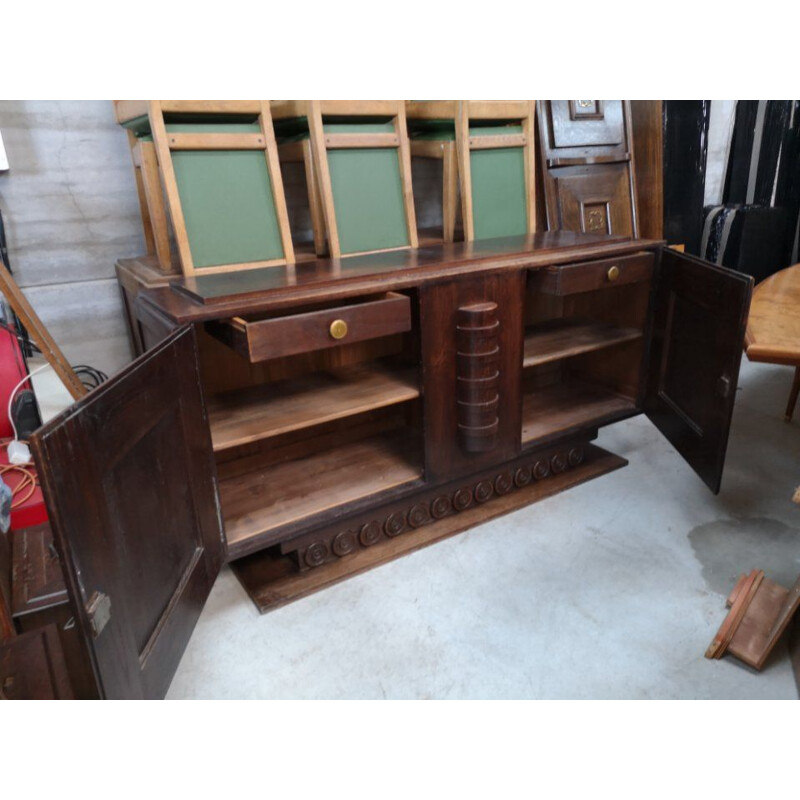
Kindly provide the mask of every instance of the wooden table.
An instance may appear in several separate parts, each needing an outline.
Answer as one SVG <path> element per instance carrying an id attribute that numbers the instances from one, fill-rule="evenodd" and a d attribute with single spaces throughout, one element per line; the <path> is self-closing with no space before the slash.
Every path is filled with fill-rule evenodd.
<path id="1" fill-rule="evenodd" d="M 754 289 L 745 339 L 747 357 L 752 361 L 789 365 L 795 367 L 795 374 L 786 410 L 785 418 L 787 422 L 791 420 L 800 389 L 800 263 L 774 274 L 757 285 Z"/>

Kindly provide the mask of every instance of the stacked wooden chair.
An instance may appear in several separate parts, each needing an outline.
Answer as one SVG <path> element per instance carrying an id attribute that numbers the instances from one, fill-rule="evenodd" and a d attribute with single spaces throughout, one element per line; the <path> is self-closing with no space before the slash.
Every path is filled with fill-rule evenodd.
<path id="1" fill-rule="evenodd" d="M 460 189 L 463 234 L 466 241 L 532 233 L 536 230 L 534 101 L 417 101 L 406 103 L 411 137 L 411 153 L 413 157 L 441 159 L 443 163 L 442 213 L 444 242 L 455 240 L 458 206 L 457 197 Z"/>
<path id="2" fill-rule="evenodd" d="M 167 208 L 183 274 L 187 276 L 287 264 L 295 261 L 282 180 L 268 101 L 116 101 L 117 120 L 127 128 L 136 175 L 148 254 L 154 256 L 161 271 L 172 272 Z"/>
<path id="3" fill-rule="evenodd" d="M 335 258 L 355 254 L 416 247 L 418 243 L 411 177 L 410 157 L 404 101 L 273 101 L 272 112 L 279 140 L 280 159 L 285 162 L 302 162 L 305 167 L 315 248 L 318 254 L 328 253 Z"/>

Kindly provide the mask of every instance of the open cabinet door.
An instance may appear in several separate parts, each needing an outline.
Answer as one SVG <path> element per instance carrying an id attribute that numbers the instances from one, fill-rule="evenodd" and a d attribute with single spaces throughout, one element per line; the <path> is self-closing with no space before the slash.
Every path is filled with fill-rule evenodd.
<path id="1" fill-rule="evenodd" d="M 735 397 L 745 329 L 753 282 L 753 278 L 665 248 L 662 254 L 655 300 L 655 313 L 648 384 L 645 402 L 645 413 L 715 494 L 719 492 Z"/>
<path id="2" fill-rule="evenodd" d="M 31 441 L 77 622 L 86 640 L 101 698 L 163 698 L 217 574 L 223 557 L 222 526 L 218 506 L 212 447 L 200 385 L 194 329 L 188 327 L 176 332 L 38 431 Z"/>

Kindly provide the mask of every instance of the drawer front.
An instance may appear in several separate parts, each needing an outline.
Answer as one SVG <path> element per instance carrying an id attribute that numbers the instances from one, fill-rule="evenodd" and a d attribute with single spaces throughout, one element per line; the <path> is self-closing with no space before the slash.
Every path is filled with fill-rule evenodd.
<path id="1" fill-rule="evenodd" d="M 532 275 L 532 284 L 535 289 L 547 294 L 566 295 L 611 288 L 621 285 L 649 281 L 652 277 L 655 257 L 652 252 L 618 258 L 546 268 Z"/>
<path id="2" fill-rule="evenodd" d="M 400 294 L 388 293 L 379 297 L 361 302 L 286 316 L 259 320 L 249 320 L 239 317 L 207 324 L 207 331 L 230 346 L 253 363 L 380 337 L 405 332 L 411 330 L 411 310 L 409 297 Z"/>

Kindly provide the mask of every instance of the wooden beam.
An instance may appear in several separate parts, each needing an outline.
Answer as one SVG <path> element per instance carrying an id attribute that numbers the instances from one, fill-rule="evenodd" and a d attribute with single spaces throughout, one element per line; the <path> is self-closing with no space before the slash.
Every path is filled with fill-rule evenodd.
<path id="1" fill-rule="evenodd" d="M 87 394 L 87 389 L 76 374 L 21 290 L 11 275 L 4 267 L 0 267 L 0 288 L 17 316 L 44 357 L 53 368 L 75 401 Z"/>
<path id="2" fill-rule="evenodd" d="M 266 140 L 263 134 L 251 133 L 239 133 L 235 134 L 219 133 L 204 133 L 200 134 L 178 133 L 167 133 L 167 140 L 170 150 L 263 150 L 266 146 Z"/>
<path id="3" fill-rule="evenodd" d="M 397 148 L 400 144 L 400 138 L 397 134 L 385 133 L 368 133 L 364 134 L 352 133 L 343 133 L 341 134 L 325 134 L 325 145 L 327 149 L 385 148 Z"/>
<path id="4" fill-rule="evenodd" d="M 505 135 L 469 136 L 469 148 L 472 150 L 509 148 L 516 147 L 525 147 L 527 140 L 525 134 L 509 134 Z"/>

